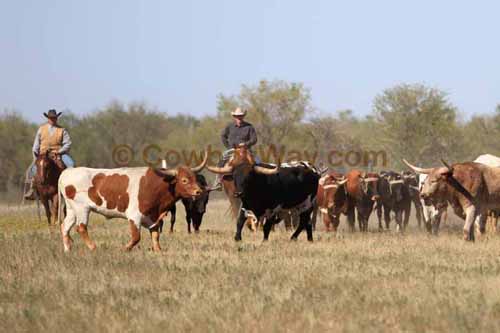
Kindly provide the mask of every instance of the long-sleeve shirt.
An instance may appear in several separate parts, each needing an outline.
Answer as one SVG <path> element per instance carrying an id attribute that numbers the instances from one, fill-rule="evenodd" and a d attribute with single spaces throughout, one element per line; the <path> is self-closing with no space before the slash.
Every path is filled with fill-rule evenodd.
<path id="1" fill-rule="evenodd" d="M 249 148 L 257 143 L 257 136 L 256 132 L 254 128 L 251 124 L 243 121 L 239 127 L 234 122 L 227 125 L 221 134 L 221 138 L 222 142 L 227 149 L 233 148 L 235 146 L 243 143 Z"/>
<path id="2" fill-rule="evenodd" d="M 62 146 L 59 150 L 59 154 L 64 154 L 69 152 L 72 142 L 68 132 L 65 128 L 63 131 L 63 139 Z M 35 136 L 35 138 L 32 149 L 33 153 L 38 154 L 40 150 L 40 145 L 41 129 L 39 128 Z M 49 130 L 49 134 L 51 134 L 52 135 L 55 130 L 54 126 L 50 125 Z"/>

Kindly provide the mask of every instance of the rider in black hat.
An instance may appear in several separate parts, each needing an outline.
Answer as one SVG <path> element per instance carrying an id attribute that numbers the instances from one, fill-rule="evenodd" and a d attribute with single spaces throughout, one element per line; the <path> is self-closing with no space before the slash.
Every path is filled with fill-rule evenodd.
<path id="1" fill-rule="evenodd" d="M 73 167 L 74 163 L 73 159 L 68 154 L 72 143 L 68 131 L 57 124 L 57 121 L 62 112 L 57 112 L 53 108 L 43 115 L 49 120 L 45 124 L 41 125 L 36 134 L 32 150 L 34 156 L 48 152 L 52 153 L 60 157 L 66 167 Z M 26 181 L 29 185 L 27 193 L 25 193 L 25 199 L 30 200 L 34 200 L 33 180 L 36 169 L 35 165 L 33 164 L 30 172 Z"/>

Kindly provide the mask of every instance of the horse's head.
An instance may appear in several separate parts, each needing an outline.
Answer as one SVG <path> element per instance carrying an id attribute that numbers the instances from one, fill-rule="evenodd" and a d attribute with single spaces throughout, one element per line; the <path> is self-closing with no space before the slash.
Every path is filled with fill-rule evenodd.
<path id="1" fill-rule="evenodd" d="M 49 152 L 44 152 L 44 153 L 36 155 L 36 159 L 35 163 L 36 167 L 36 172 L 35 179 L 39 184 L 44 185 L 48 183 L 49 179 L 55 176 L 57 177 L 62 170 L 60 163 L 60 158 L 53 153 Z"/>

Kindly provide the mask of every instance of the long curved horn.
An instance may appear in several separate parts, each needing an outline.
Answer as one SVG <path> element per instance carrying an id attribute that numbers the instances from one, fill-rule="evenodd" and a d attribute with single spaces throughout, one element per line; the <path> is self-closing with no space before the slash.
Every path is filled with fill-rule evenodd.
<path id="1" fill-rule="evenodd" d="M 378 179 L 380 178 L 372 177 L 366 177 L 368 178 L 363 178 L 361 179 L 365 182 L 372 182 L 380 180 Z"/>
<path id="2" fill-rule="evenodd" d="M 427 174 L 431 173 L 431 172 L 433 168 L 421 168 L 414 166 L 404 159 L 402 161 L 410 168 L 417 173 L 423 174 Z"/>
<path id="3" fill-rule="evenodd" d="M 195 167 L 192 167 L 191 170 L 192 172 L 197 173 L 201 171 L 205 167 L 208 160 L 208 153 L 205 149 L 205 155 L 203 160 L 201 164 Z"/>
<path id="4" fill-rule="evenodd" d="M 339 186 L 344 184 L 347 183 L 348 179 L 345 179 L 341 180 L 337 182 L 336 182 Z"/>
<path id="5" fill-rule="evenodd" d="M 214 167 L 207 165 L 206 166 L 207 170 L 208 170 L 213 173 L 220 174 L 231 174 L 234 167 L 227 165 L 223 167 Z"/>
<path id="6" fill-rule="evenodd" d="M 279 167 L 278 167 L 271 169 L 270 169 L 255 165 L 254 167 L 254 171 L 257 173 L 261 174 L 270 175 L 277 174 L 279 171 Z"/>
<path id="7" fill-rule="evenodd" d="M 441 161 L 443 164 L 444 165 L 449 169 L 447 170 L 450 170 L 451 172 L 452 168 L 445 160 L 441 158 Z"/>
<path id="8" fill-rule="evenodd" d="M 159 174 L 163 175 L 164 176 L 176 177 L 178 172 L 177 173 L 177 169 L 156 169 L 155 171 Z"/>

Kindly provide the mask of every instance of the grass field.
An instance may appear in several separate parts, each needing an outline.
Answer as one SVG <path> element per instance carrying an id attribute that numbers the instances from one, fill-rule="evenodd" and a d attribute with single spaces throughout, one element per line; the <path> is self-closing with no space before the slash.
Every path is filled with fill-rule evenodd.
<path id="1" fill-rule="evenodd" d="M 175 233 L 162 235 L 162 253 L 151 253 L 148 233 L 143 230 L 140 248 L 126 254 L 121 250 L 128 239 L 128 226 L 125 220 L 106 220 L 92 214 L 89 234 L 99 246 L 95 252 L 89 252 L 73 230 L 75 245 L 71 254 L 64 254 L 58 232 L 37 221 L 33 208 L 4 207 L 0 209 L 0 330 L 5 332 L 62 331 L 90 332 L 101 331 L 124 332 L 151 331 L 239 332 L 284 331 L 454 331 L 500 331 L 500 237 L 495 235 L 481 239 L 472 244 L 461 240 L 461 230 L 458 220 L 450 221 L 438 237 L 432 237 L 417 229 L 414 220 L 404 236 L 393 232 L 376 232 L 376 220 L 369 221 L 372 232 L 365 234 L 345 232 L 345 221 L 340 222 L 343 230 L 335 237 L 320 230 L 314 234 L 315 242 L 310 245 L 302 234 L 298 242 L 289 242 L 289 234 L 281 227 L 271 234 L 269 243 L 261 243 L 262 233 L 253 234 L 245 229 L 242 243 L 233 242 L 234 224 L 225 213 L 227 205 L 224 200 L 210 202 L 201 234 L 187 235 L 183 209 L 179 208 Z"/>

